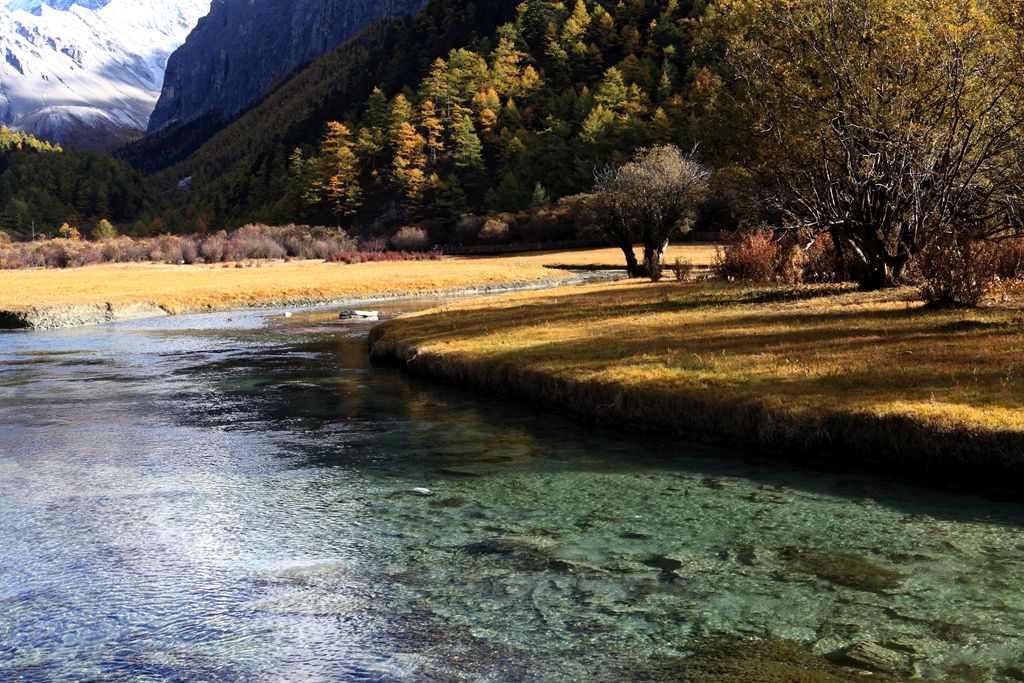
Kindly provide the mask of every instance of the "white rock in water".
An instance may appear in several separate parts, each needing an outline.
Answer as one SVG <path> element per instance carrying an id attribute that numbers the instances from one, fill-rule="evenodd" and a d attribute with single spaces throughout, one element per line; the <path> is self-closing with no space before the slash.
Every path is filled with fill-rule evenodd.
<path id="1" fill-rule="evenodd" d="M 293 313 L 289 311 L 287 311 L 283 314 L 285 318 L 289 318 L 293 317 Z"/>
<path id="2" fill-rule="evenodd" d="M 379 313 L 376 311 L 370 311 L 352 310 L 350 311 L 344 311 L 340 314 L 340 318 L 345 319 L 356 319 L 375 320 L 379 320 Z"/>
<path id="3" fill-rule="evenodd" d="M 433 492 L 427 488 L 418 487 L 409 490 L 409 493 L 419 496 L 432 496 Z"/>

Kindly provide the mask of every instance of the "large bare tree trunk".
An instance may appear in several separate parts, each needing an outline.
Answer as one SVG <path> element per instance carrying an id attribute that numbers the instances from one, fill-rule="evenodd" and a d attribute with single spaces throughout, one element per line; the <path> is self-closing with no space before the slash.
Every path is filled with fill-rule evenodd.
<path id="1" fill-rule="evenodd" d="M 642 277 L 646 274 L 638 262 L 632 243 L 623 243 L 619 245 L 624 254 L 627 267 L 627 277 L 634 278 Z"/>
<path id="2" fill-rule="evenodd" d="M 883 243 L 872 234 L 861 235 L 872 231 L 847 228 L 832 231 L 833 239 L 839 254 L 843 255 L 854 263 L 855 272 L 853 274 L 862 289 L 872 291 L 901 285 L 912 256 L 911 252 L 901 248 L 894 256 Z"/>
<path id="3" fill-rule="evenodd" d="M 655 281 L 660 279 L 662 271 L 665 251 L 668 245 L 668 240 L 655 244 L 646 244 L 644 248 L 644 267 L 646 271 L 646 275 Z"/>

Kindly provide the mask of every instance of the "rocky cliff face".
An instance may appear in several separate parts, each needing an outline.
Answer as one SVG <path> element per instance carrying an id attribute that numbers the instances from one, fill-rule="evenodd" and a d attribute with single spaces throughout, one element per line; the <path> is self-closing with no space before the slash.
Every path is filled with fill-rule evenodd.
<path id="1" fill-rule="evenodd" d="M 160 99 L 149 123 L 149 132 L 153 133 L 175 123 L 186 123 L 215 112 L 226 120 L 258 101 L 270 90 L 297 69 L 352 37 L 363 28 L 380 19 L 418 11 L 426 0 L 214 0 L 210 14 L 200 22 L 182 47 L 173 54 L 169 62 Z"/>

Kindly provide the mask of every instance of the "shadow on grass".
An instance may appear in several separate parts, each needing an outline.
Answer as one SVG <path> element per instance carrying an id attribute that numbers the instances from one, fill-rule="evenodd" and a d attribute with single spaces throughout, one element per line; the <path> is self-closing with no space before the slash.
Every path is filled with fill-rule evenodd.
<path id="1" fill-rule="evenodd" d="M 865 357 L 883 355 L 882 367 L 912 359 L 916 366 L 949 361 L 949 357 L 962 352 L 964 364 L 978 361 L 955 335 L 968 336 L 983 349 L 1000 347 L 999 337 L 1020 333 L 1021 325 L 1003 320 L 948 320 L 949 312 L 937 312 L 923 307 L 864 309 L 865 298 L 843 286 L 815 288 L 804 292 L 753 291 L 733 286 L 705 287 L 668 287 L 606 290 L 540 297 L 515 306 L 470 308 L 432 313 L 407 320 L 397 320 L 381 328 L 385 332 L 393 330 L 403 344 L 421 346 L 439 342 L 481 339 L 501 333 L 517 333 L 535 328 L 575 326 L 587 333 L 585 341 L 531 345 L 516 352 L 512 360 L 541 359 L 561 360 L 593 369 L 612 362 L 653 354 L 672 356 L 725 354 L 763 357 L 768 353 L 797 362 L 831 356 L 830 365 L 837 366 L 863 361 Z M 645 317 L 673 313 L 686 314 L 675 325 L 645 325 Z M 795 303 L 832 298 L 835 306 L 811 308 L 770 305 L 764 301 Z M 992 367 L 980 370 L 991 375 Z"/>

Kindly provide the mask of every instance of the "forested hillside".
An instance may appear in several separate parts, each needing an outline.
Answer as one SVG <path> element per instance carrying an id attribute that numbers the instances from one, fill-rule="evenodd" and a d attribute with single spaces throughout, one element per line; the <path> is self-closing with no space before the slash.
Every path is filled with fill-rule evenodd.
<path id="1" fill-rule="evenodd" d="M 185 215 L 187 222 L 203 225 L 235 225 L 254 219 L 276 222 L 296 220 L 300 203 L 287 201 L 289 157 L 296 146 L 318 142 L 328 121 L 355 117 L 375 85 L 391 92 L 416 82 L 438 55 L 491 34 L 495 27 L 513 16 L 515 3 L 510 0 L 436 0 L 417 16 L 374 25 L 352 40 L 309 66 L 202 146 L 186 160 L 155 176 L 162 191 L 175 189 L 184 178 L 190 178 Z M 161 155 L 163 148 L 148 149 L 150 157 Z"/>
<path id="2" fill-rule="evenodd" d="M 377 26 L 309 67 L 184 160 L 156 176 L 163 190 L 183 186 L 184 224 L 235 225 L 251 220 L 347 223 L 362 226 L 420 222 L 442 229 L 466 212 L 514 211 L 589 189 L 595 168 L 627 158 L 637 147 L 666 142 L 693 147 L 693 95 L 707 75 L 693 68 L 693 33 L 705 6 L 685 0 L 578 0 L 574 3 L 530 0 L 517 6 L 513 0 L 435 0 L 417 17 Z"/>
<path id="3" fill-rule="evenodd" d="M 71 150 L 40 141 L 28 135 L 0 127 L 0 229 L 13 235 L 29 236 L 33 229 L 52 232 L 55 227 L 65 222 L 82 227 L 90 227 L 105 218 L 115 222 L 134 221 L 151 203 L 142 179 L 128 164 L 102 155 Z"/>

